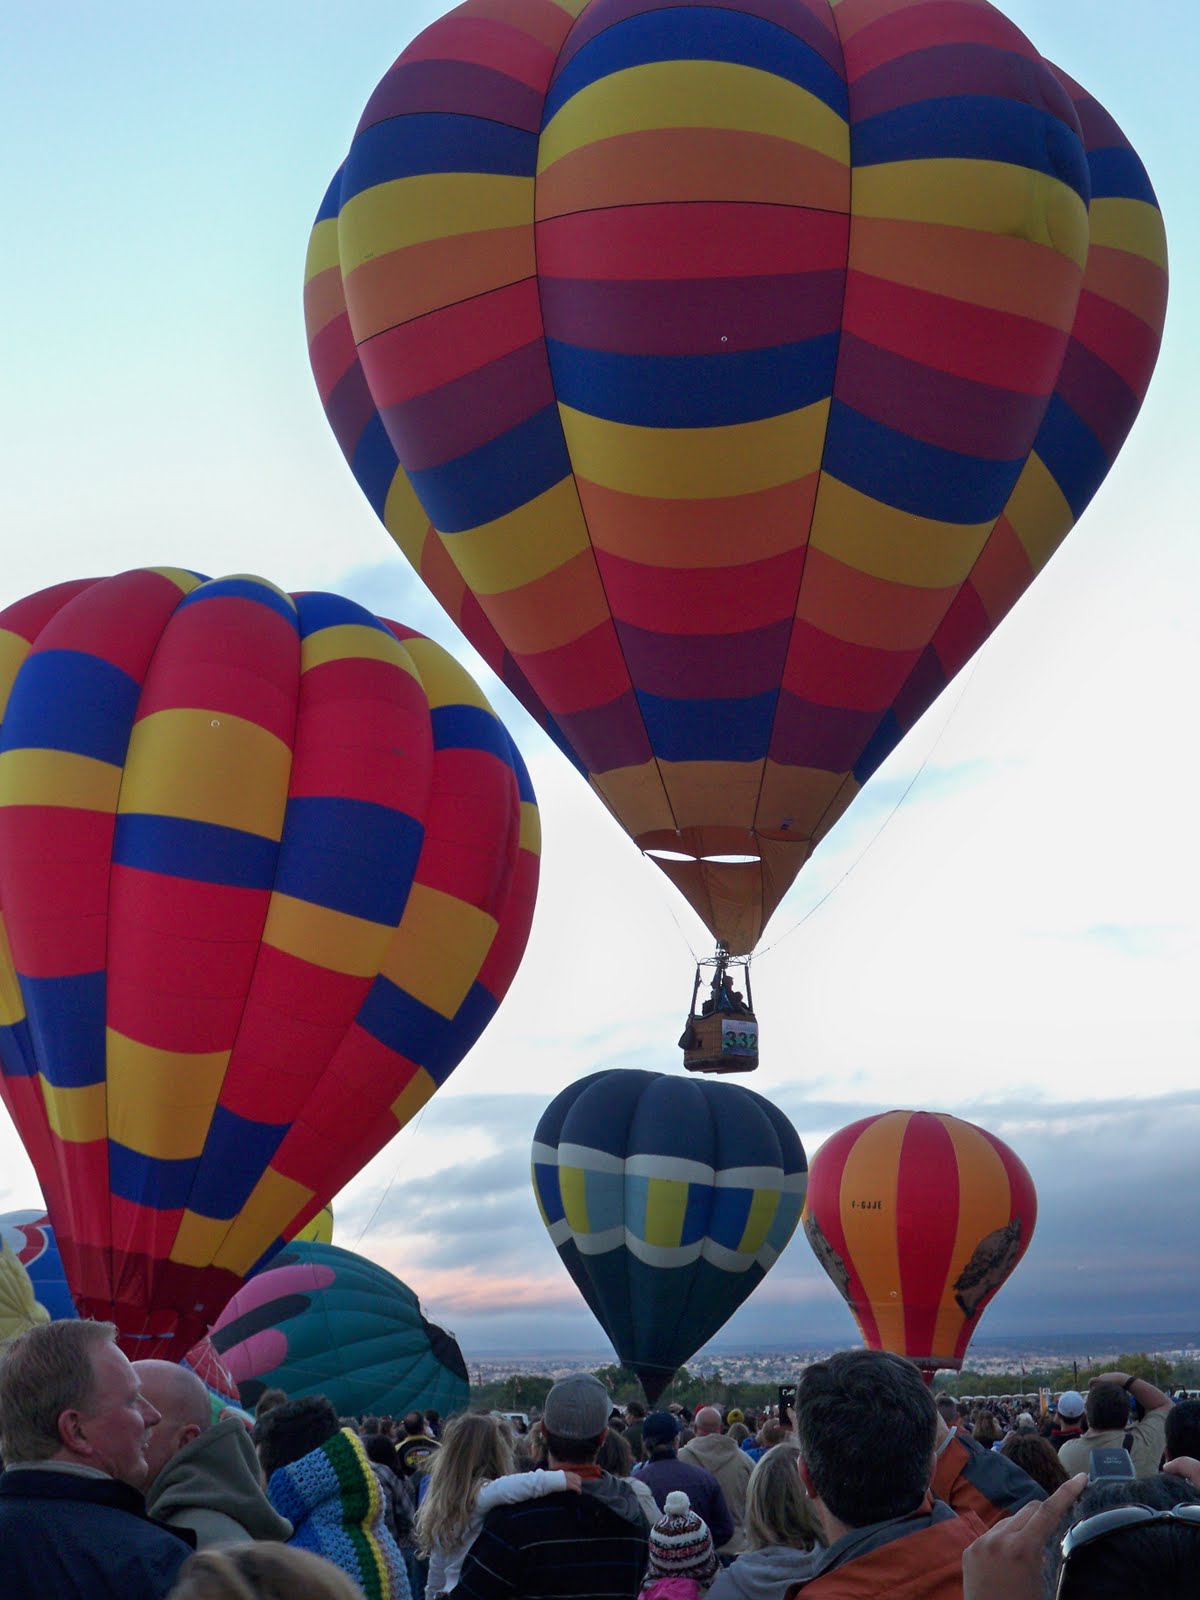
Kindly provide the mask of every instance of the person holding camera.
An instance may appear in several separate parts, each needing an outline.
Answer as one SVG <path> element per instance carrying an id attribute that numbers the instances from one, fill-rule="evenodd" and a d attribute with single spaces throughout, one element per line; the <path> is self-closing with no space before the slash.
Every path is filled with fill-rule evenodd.
<path id="1" fill-rule="evenodd" d="M 1125 1449 L 1130 1452 L 1137 1477 L 1147 1477 L 1157 1473 L 1165 1445 L 1166 1417 L 1172 1406 L 1171 1398 L 1147 1380 L 1114 1370 L 1092 1379 L 1085 1403 L 1087 1431 L 1077 1439 L 1065 1441 L 1059 1451 L 1060 1459 L 1068 1474 L 1087 1472 L 1093 1449 Z M 1129 1399 L 1135 1401 L 1142 1414 L 1138 1420 L 1131 1418 Z"/>

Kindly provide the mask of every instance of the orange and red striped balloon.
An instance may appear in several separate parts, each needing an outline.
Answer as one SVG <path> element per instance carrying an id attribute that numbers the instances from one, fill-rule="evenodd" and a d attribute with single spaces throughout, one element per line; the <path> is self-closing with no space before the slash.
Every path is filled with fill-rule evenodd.
<path id="1" fill-rule="evenodd" d="M 828 1139 L 812 1161 L 803 1223 L 814 1252 L 852 1310 L 868 1347 L 906 1355 L 931 1376 L 936 1369 L 958 1369 L 981 1314 L 1027 1250 L 1037 1218 L 1036 1192 L 1029 1171 L 1011 1149 L 988 1131 L 950 1115 L 898 1110 L 854 1122 Z"/>

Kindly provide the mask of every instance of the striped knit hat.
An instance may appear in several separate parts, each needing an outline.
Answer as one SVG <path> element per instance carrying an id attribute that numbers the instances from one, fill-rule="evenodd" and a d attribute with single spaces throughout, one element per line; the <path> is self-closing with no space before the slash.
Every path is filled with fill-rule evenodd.
<path id="1" fill-rule="evenodd" d="M 649 1557 L 646 1580 L 670 1577 L 688 1577 L 707 1588 L 719 1568 L 708 1525 L 691 1509 L 689 1495 L 677 1489 L 667 1495 L 663 1514 L 649 1534 Z"/>

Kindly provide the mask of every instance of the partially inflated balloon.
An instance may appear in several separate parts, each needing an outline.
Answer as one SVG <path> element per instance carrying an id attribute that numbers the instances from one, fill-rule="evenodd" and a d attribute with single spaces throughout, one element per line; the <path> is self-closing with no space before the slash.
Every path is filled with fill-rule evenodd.
<path id="1" fill-rule="evenodd" d="M 50 1320 L 48 1310 L 36 1300 L 33 1287 L 26 1269 L 6 1242 L 0 1239 L 0 1347 L 8 1340 L 33 1327 Z"/>
<path id="2" fill-rule="evenodd" d="M 468 1397 L 468 1373 L 454 1337 L 424 1318 L 416 1294 L 383 1268 L 348 1251 L 327 1244 L 293 1242 L 233 1298 L 212 1330 L 211 1342 L 222 1363 L 238 1383 L 243 1402 L 252 1406 L 266 1387 L 282 1387 L 292 1399 L 316 1393 L 328 1397 L 341 1414 L 360 1416 L 367 1414 L 400 1415 L 409 1410 L 433 1407 L 446 1414 L 464 1408 Z"/>
<path id="3" fill-rule="evenodd" d="M 1157 354 L 1166 303 L 1166 242 L 1143 164 L 1110 116 L 985 0 L 750 0 L 737 8 L 640 0 L 470 0 L 422 32 L 379 83 L 320 209 L 307 256 L 306 311 L 313 371 L 333 430 L 362 489 L 402 550 L 460 627 L 562 746 L 632 838 L 658 862 L 729 949 L 747 952 L 815 845 L 1049 559 L 1099 487 L 1139 409 Z"/>
<path id="4" fill-rule="evenodd" d="M 332 1244 L 333 1224 L 333 1215 L 331 1207 L 324 1207 L 315 1217 L 294 1235 L 295 1241 Z"/>
<path id="5" fill-rule="evenodd" d="M 0 1214 L 0 1241 L 10 1248 L 28 1273 L 37 1300 L 47 1311 L 51 1320 L 72 1319 L 78 1315 L 67 1284 L 63 1262 L 55 1239 L 53 1227 L 44 1211 L 40 1208 Z"/>
<path id="6" fill-rule="evenodd" d="M 1028 1249 L 1037 1217 L 1036 1193 L 1028 1170 L 1008 1146 L 982 1128 L 943 1113 L 895 1111 L 854 1123 L 829 1138 L 813 1159 L 804 1216 L 805 1231 L 818 1259 L 851 1308 L 868 1346 L 908 1356 L 930 1376 L 938 1369 L 958 1370 L 980 1316 Z"/>
<path id="7" fill-rule="evenodd" d="M 146 570 L 53 588 L 0 611 L 0 1091 L 36 1169 L 79 1311 L 116 1321 L 127 1347 L 143 1355 L 183 1355 L 258 1262 L 311 1217 L 425 1103 L 481 1034 L 507 989 L 526 943 L 537 877 L 538 819 L 522 760 L 465 670 L 436 644 L 333 594 L 288 595 L 258 577 L 205 578 L 176 570 Z"/>
<path id="8" fill-rule="evenodd" d="M 801 1141 L 787 1118 L 767 1100 L 739 1086 L 688 1080 L 639 1070 L 608 1070 L 586 1077 L 562 1092 L 545 1111 L 535 1132 L 532 1155 L 533 1184 L 542 1218 L 565 1266 L 622 1360 L 636 1372 L 652 1404 L 679 1365 L 716 1333 L 759 1284 L 793 1235 L 803 1205 L 807 1165 Z"/>

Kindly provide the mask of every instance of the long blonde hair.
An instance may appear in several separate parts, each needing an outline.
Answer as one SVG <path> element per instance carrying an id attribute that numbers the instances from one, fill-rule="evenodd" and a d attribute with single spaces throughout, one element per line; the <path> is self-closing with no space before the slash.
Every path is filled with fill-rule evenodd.
<path id="1" fill-rule="evenodd" d="M 821 1535 L 809 1497 L 799 1476 L 800 1447 L 793 1441 L 778 1444 L 766 1452 L 755 1465 L 747 1486 L 745 1528 L 748 1547 L 754 1549 L 783 1545 L 810 1551 Z"/>
<path id="2" fill-rule="evenodd" d="M 490 1414 L 466 1413 L 451 1420 L 446 1427 L 440 1449 L 434 1453 L 427 1491 L 418 1512 L 414 1528 L 419 1553 L 427 1559 L 435 1546 L 450 1552 L 464 1541 L 481 1484 L 515 1472 L 514 1454 L 509 1430 Z"/>

